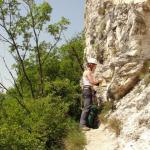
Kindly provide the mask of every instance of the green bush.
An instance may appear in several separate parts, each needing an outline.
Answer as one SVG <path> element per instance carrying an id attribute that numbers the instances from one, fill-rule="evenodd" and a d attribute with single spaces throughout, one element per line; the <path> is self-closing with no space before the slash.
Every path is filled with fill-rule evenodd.
<path id="1" fill-rule="evenodd" d="M 66 113 L 68 110 L 68 104 L 63 101 L 58 97 L 53 98 L 49 96 L 47 97 L 42 99 L 34 100 L 26 100 L 25 103 L 28 108 L 29 108 L 30 112 L 30 114 L 28 114 L 17 104 L 15 100 L 6 100 L 3 106 L 3 107 L 7 108 L 6 110 L 7 118 L 4 118 L 3 112 L 0 113 L 1 122 L 0 125 L 0 149 L 16 149 L 21 150 L 25 149 L 28 150 L 37 149 L 41 150 L 44 149 L 51 149 L 49 150 L 56 149 L 64 149 L 63 139 L 67 136 L 70 127 L 69 126 L 69 119 L 70 118 L 66 117 Z"/>
<path id="2" fill-rule="evenodd" d="M 65 102 L 69 104 L 69 106 L 68 115 L 75 119 L 75 120 L 79 120 L 81 112 L 81 108 L 80 110 L 81 104 L 81 88 L 77 85 L 72 82 L 68 79 L 65 79 L 63 80 L 58 79 L 54 81 L 49 84 L 47 88 L 53 97 L 58 97 L 58 96 Z"/>
<path id="3" fill-rule="evenodd" d="M 70 127 L 69 126 L 68 130 L 69 128 L 67 136 L 65 137 L 64 142 L 65 150 L 83 150 L 86 143 L 86 141 L 84 133 L 80 130 L 78 125 L 74 125 L 76 124 L 72 122 L 73 123 L 69 123 Z"/>

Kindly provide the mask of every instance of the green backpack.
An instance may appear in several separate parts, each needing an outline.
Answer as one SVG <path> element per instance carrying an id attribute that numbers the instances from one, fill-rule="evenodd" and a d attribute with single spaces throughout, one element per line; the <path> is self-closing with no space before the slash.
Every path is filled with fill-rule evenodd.
<path id="1" fill-rule="evenodd" d="M 96 105 L 92 105 L 92 108 L 91 106 L 90 111 L 87 119 L 88 125 L 90 128 L 94 128 L 95 129 L 99 127 L 98 113 L 98 109 Z"/>

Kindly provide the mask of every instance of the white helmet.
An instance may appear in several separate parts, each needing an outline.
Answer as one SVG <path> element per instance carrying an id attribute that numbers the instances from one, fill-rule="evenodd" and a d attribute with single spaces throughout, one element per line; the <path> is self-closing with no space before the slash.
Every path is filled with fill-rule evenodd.
<path id="1" fill-rule="evenodd" d="M 88 61 L 88 63 L 95 64 L 97 64 L 97 60 L 94 58 L 89 58 Z"/>

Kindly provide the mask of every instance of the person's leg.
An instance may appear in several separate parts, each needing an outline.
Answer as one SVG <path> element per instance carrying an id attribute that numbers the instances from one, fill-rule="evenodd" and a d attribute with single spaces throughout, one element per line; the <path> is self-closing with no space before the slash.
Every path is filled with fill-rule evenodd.
<path id="1" fill-rule="evenodd" d="M 82 127 L 83 126 L 87 126 L 87 118 L 89 114 L 90 109 L 92 105 L 92 90 L 90 88 L 86 89 L 88 88 L 84 89 L 83 90 L 84 105 L 84 108 L 83 108 L 80 120 L 80 126 Z"/>

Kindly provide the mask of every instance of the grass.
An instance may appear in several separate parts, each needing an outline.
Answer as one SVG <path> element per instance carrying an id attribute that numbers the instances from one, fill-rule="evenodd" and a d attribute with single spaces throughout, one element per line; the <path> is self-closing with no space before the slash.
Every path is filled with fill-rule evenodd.
<path id="1" fill-rule="evenodd" d="M 116 136 L 119 136 L 120 134 L 121 129 L 122 127 L 121 128 L 122 124 L 121 121 L 119 119 L 115 118 L 111 119 L 108 121 L 109 128 L 113 130 L 116 134 Z"/>
<path id="2" fill-rule="evenodd" d="M 66 150 L 83 150 L 85 145 L 86 145 L 86 139 L 84 133 L 79 130 L 73 129 L 75 130 L 73 130 L 70 132 L 69 133 L 65 139 L 64 141 L 65 149 Z"/>
<path id="3" fill-rule="evenodd" d="M 105 115 L 104 114 L 100 114 L 99 117 L 100 123 L 106 124 L 107 123 L 107 119 Z"/>
<path id="4" fill-rule="evenodd" d="M 117 134 L 116 135 L 117 137 L 120 133 L 122 124 L 120 120 L 115 118 L 109 119 L 108 120 L 108 115 L 112 109 L 112 102 L 107 102 L 103 103 L 101 108 L 101 112 L 99 116 L 100 122 L 104 124 L 108 124 L 108 127 L 113 131 Z"/>
<path id="5" fill-rule="evenodd" d="M 112 107 L 112 103 L 110 102 L 106 102 L 102 104 L 99 117 L 101 123 L 106 124 L 108 121 L 107 116 L 110 111 L 111 111 Z"/>

